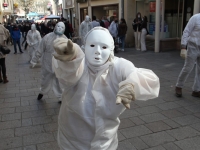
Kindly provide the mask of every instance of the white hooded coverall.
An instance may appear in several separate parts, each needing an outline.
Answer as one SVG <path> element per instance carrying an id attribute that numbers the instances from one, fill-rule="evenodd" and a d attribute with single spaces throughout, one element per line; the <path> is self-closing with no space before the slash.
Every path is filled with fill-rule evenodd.
<path id="1" fill-rule="evenodd" d="M 93 27 L 92 23 L 89 21 L 87 21 L 86 19 L 80 24 L 79 31 L 79 36 L 81 37 L 82 45 L 84 44 L 84 40 L 85 36 Z"/>
<path id="2" fill-rule="evenodd" d="M 41 36 L 39 32 L 40 31 L 34 30 L 29 30 L 27 34 L 27 42 L 29 46 L 28 48 L 28 52 L 31 60 L 33 56 L 34 56 L 35 52 L 39 47 L 39 44 L 41 40 Z"/>
<path id="3" fill-rule="evenodd" d="M 39 47 L 32 59 L 31 62 L 35 63 L 35 65 L 42 56 L 41 63 L 42 66 L 41 71 L 42 76 L 41 79 L 41 84 L 40 91 L 41 94 L 45 94 L 49 92 L 51 89 L 52 88 L 55 95 L 59 100 L 61 99 L 62 91 L 60 87 L 60 85 L 57 78 L 56 77 L 54 72 L 52 69 L 52 54 L 54 51 L 53 45 L 53 41 L 58 37 L 58 35 L 53 32 L 51 32 L 44 37 L 40 43 Z M 64 38 L 68 38 L 64 35 L 61 35 L 60 37 Z"/>
<path id="4" fill-rule="evenodd" d="M 120 123 L 119 116 L 126 108 L 121 104 L 116 106 L 116 96 L 120 87 L 129 83 L 134 84 L 135 94 L 135 98 L 139 100 L 145 100 L 154 98 L 158 96 L 160 86 L 158 77 L 150 70 L 137 68 L 129 61 L 122 58 L 113 57 L 113 61 L 108 61 L 103 65 L 99 67 L 91 66 L 87 61 L 84 54 L 78 45 L 74 44 L 78 50 L 77 56 L 74 60 L 65 62 L 57 60 L 53 57 L 53 68 L 59 81 L 64 84 L 64 91 L 62 97 L 62 103 L 58 119 L 58 143 L 61 150 L 117 150 L 118 144 L 117 131 Z"/>
<path id="5" fill-rule="evenodd" d="M 200 91 L 200 14 L 195 14 L 197 15 L 192 16 L 189 21 L 183 32 L 182 40 L 181 41 L 182 48 L 186 48 L 187 45 L 187 55 L 186 57 L 184 66 L 178 78 L 178 80 L 176 86 L 182 88 L 187 78 L 194 67 L 194 66 L 196 62 L 196 72 L 193 86 L 192 90 L 197 92 Z"/>

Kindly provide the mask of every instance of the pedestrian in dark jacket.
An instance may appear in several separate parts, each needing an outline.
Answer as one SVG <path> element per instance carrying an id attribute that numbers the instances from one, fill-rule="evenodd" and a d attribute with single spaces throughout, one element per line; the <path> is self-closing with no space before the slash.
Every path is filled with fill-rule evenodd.
<path id="1" fill-rule="evenodd" d="M 141 33 L 141 29 L 142 17 L 140 12 L 138 12 L 135 19 L 134 20 L 132 24 L 134 32 L 135 40 L 135 46 L 136 50 L 140 50 L 140 45 Z"/>
<path id="2" fill-rule="evenodd" d="M 23 53 L 21 49 L 20 42 L 21 34 L 19 29 L 15 24 L 12 29 L 11 34 L 14 44 L 14 50 L 15 50 L 14 54 L 18 53 L 17 52 L 17 50 L 16 43 L 18 45 L 20 53 Z"/>
<path id="3" fill-rule="evenodd" d="M 127 31 L 127 26 L 126 22 L 124 18 L 123 17 L 120 21 L 120 23 L 118 27 L 118 36 L 121 41 L 122 45 L 121 51 L 124 51 L 125 39 L 125 38 Z"/>

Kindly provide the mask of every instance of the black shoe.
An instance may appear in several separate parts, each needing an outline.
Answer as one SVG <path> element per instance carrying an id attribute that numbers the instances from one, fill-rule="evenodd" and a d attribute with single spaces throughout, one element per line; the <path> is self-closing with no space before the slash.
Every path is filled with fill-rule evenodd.
<path id="1" fill-rule="evenodd" d="M 2 81 L 4 80 L 0 79 L 0 83 L 4 82 Z"/>
<path id="2" fill-rule="evenodd" d="M 14 54 L 17 54 L 17 52 L 14 52 Z"/>
<path id="3" fill-rule="evenodd" d="M 41 100 L 43 96 L 43 94 L 39 94 L 37 98 L 37 100 Z"/>
<path id="4" fill-rule="evenodd" d="M 58 101 L 59 104 L 62 104 L 62 101 Z"/>
<path id="5" fill-rule="evenodd" d="M 21 50 L 20 53 L 23 53 Z"/>
<path id="6" fill-rule="evenodd" d="M 176 87 L 175 89 L 175 93 L 177 97 L 182 97 L 182 88 Z"/>

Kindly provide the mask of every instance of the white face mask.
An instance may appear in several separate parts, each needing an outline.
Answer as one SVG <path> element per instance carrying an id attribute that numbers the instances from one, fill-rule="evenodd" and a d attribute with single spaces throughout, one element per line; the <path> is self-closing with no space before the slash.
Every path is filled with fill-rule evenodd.
<path id="1" fill-rule="evenodd" d="M 32 23 L 31 28 L 32 31 L 36 30 L 36 28 L 35 24 L 33 24 Z"/>
<path id="2" fill-rule="evenodd" d="M 107 62 L 111 53 L 111 49 L 112 45 L 111 46 L 112 40 L 111 42 L 112 38 L 107 34 L 110 34 L 104 31 L 100 30 L 93 30 L 88 36 L 86 40 L 85 48 L 85 52 L 86 58 L 89 63 L 90 64 L 96 67 L 97 67 L 101 66 Z"/>
<path id="3" fill-rule="evenodd" d="M 60 35 L 64 34 L 65 28 L 65 26 L 63 22 L 58 22 L 60 23 L 57 23 L 55 28 L 54 31 L 55 34 Z"/>
<path id="4" fill-rule="evenodd" d="M 85 19 L 86 22 L 89 22 L 89 16 L 86 16 Z"/>

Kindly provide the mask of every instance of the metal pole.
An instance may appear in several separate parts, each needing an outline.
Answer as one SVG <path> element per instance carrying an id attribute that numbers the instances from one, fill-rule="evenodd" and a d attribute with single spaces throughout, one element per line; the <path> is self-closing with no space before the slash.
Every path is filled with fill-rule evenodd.
<path id="1" fill-rule="evenodd" d="M 162 17 L 161 30 L 161 38 L 164 38 L 163 34 L 164 36 L 164 28 L 165 26 L 164 21 L 165 7 L 165 0 L 162 0 Z"/>
<path id="2" fill-rule="evenodd" d="M 160 0 L 156 0 L 156 22 L 155 37 L 155 52 L 159 52 L 160 48 L 160 5 L 161 7 L 160 3 L 161 1 Z"/>

